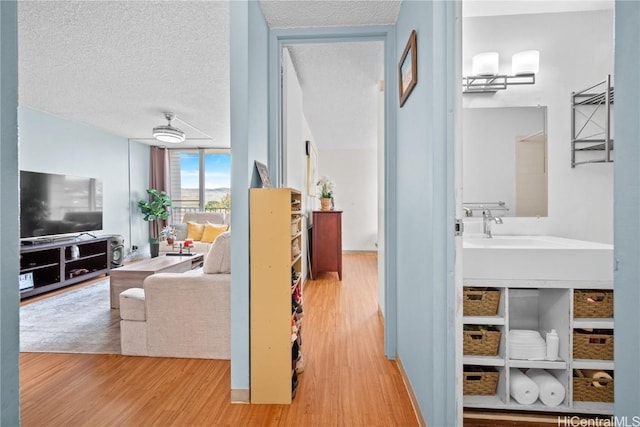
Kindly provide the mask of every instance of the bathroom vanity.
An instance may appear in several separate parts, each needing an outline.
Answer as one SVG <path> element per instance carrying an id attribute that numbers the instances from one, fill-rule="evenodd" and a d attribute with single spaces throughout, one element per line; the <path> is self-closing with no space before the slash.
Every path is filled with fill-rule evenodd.
<path id="1" fill-rule="evenodd" d="M 574 305 L 574 296 L 580 296 L 581 290 L 594 290 L 611 291 L 613 287 L 613 246 L 604 244 L 547 236 L 495 236 L 491 239 L 481 236 L 463 236 L 463 286 L 467 289 L 497 289 L 500 293 L 500 300 L 496 316 L 463 316 L 463 325 L 488 325 L 502 332 L 496 356 L 463 356 L 463 366 L 491 367 L 500 372 L 495 395 L 464 395 L 464 407 L 473 408 L 601 414 L 613 414 L 613 402 L 584 402 L 574 388 L 574 370 L 592 370 L 613 372 L 614 360 L 574 358 L 574 333 L 589 329 L 614 331 L 614 318 L 577 317 Z M 565 398 L 559 406 L 546 406 L 539 400 L 530 405 L 519 404 L 510 395 L 510 368 L 541 368 L 552 374 L 565 388 Z M 559 339 L 559 358 L 555 360 L 517 360 L 509 357 L 509 332 L 513 329 L 538 330 L 544 338 L 546 332 L 556 329 Z"/>

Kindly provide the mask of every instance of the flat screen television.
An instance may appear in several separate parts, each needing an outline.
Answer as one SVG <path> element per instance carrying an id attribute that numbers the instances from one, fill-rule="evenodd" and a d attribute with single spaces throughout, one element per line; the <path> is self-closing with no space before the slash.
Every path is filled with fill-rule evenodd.
<path id="1" fill-rule="evenodd" d="M 20 170 L 20 238 L 29 238 L 98 231 L 103 229 L 103 199 L 102 184 L 101 179 L 36 172 Z"/>

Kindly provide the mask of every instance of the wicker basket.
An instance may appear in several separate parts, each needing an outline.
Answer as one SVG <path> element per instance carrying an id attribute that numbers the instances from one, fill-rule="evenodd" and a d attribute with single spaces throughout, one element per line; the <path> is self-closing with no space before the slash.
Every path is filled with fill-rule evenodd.
<path id="1" fill-rule="evenodd" d="M 613 318 L 613 290 L 574 290 L 574 317 L 591 318 Z"/>
<path id="2" fill-rule="evenodd" d="M 578 369 L 574 370 L 573 385 L 573 400 L 576 401 L 599 402 L 614 402 L 614 379 L 600 378 L 602 379 L 596 379 L 589 377 L 585 377 L 582 371 Z"/>
<path id="3" fill-rule="evenodd" d="M 496 289 L 478 288 L 469 288 L 465 287 L 463 291 L 463 316 L 493 316 L 497 315 L 501 291 Z"/>
<path id="4" fill-rule="evenodd" d="M 492 370 L 488 370 L 491 368 L 480 369 L 469 371 L 466 365 L 463 374 L 463 395 L 495 395 L 498 381 L 499 379 L 499 372 Z"/>
<path id="5" fill-rule="evenodd" d="M 609 360 L 613 360 L 614 346 L 614 338 L 613 334 L 587 333 L 576 330 L 574 330 L 573 337 L 573 359 L 588 359 Z"/>
<path id="6" fill-rule="evenodd" d="M 463 351 L 464 355 L 475 355 L 494 356 L 498 354 L 498 350 L 501 337 L 501 331 L 481 330 L 463 331 Z"/>

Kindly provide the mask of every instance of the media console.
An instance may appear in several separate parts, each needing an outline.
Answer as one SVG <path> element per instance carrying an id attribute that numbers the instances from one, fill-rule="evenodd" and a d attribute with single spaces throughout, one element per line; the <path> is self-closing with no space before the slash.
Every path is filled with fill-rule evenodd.
<path id="1" fill-rule="evenodd" d="M 30 241 L 26 244 L 21 244 L 20 253 L 20 295 L 21 299 L 39 294 L 84 281 L 104 274 L 109 275 L 111 262 L 110 245 L 111 237 L 81 238 L 55 238 L 44 241 Z"/>

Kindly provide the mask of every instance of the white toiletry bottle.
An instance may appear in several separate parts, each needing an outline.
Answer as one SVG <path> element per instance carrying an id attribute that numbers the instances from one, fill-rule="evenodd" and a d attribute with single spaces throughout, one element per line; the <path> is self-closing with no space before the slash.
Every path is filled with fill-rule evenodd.
<path id="1" fill-rule="evenodd" d="M 552 330 L 546 334 L 546 360 L 550 360 L 553 361 L 558 359 L 559 351 L 559 338 L 557 333 L 555 329 Z"/>

